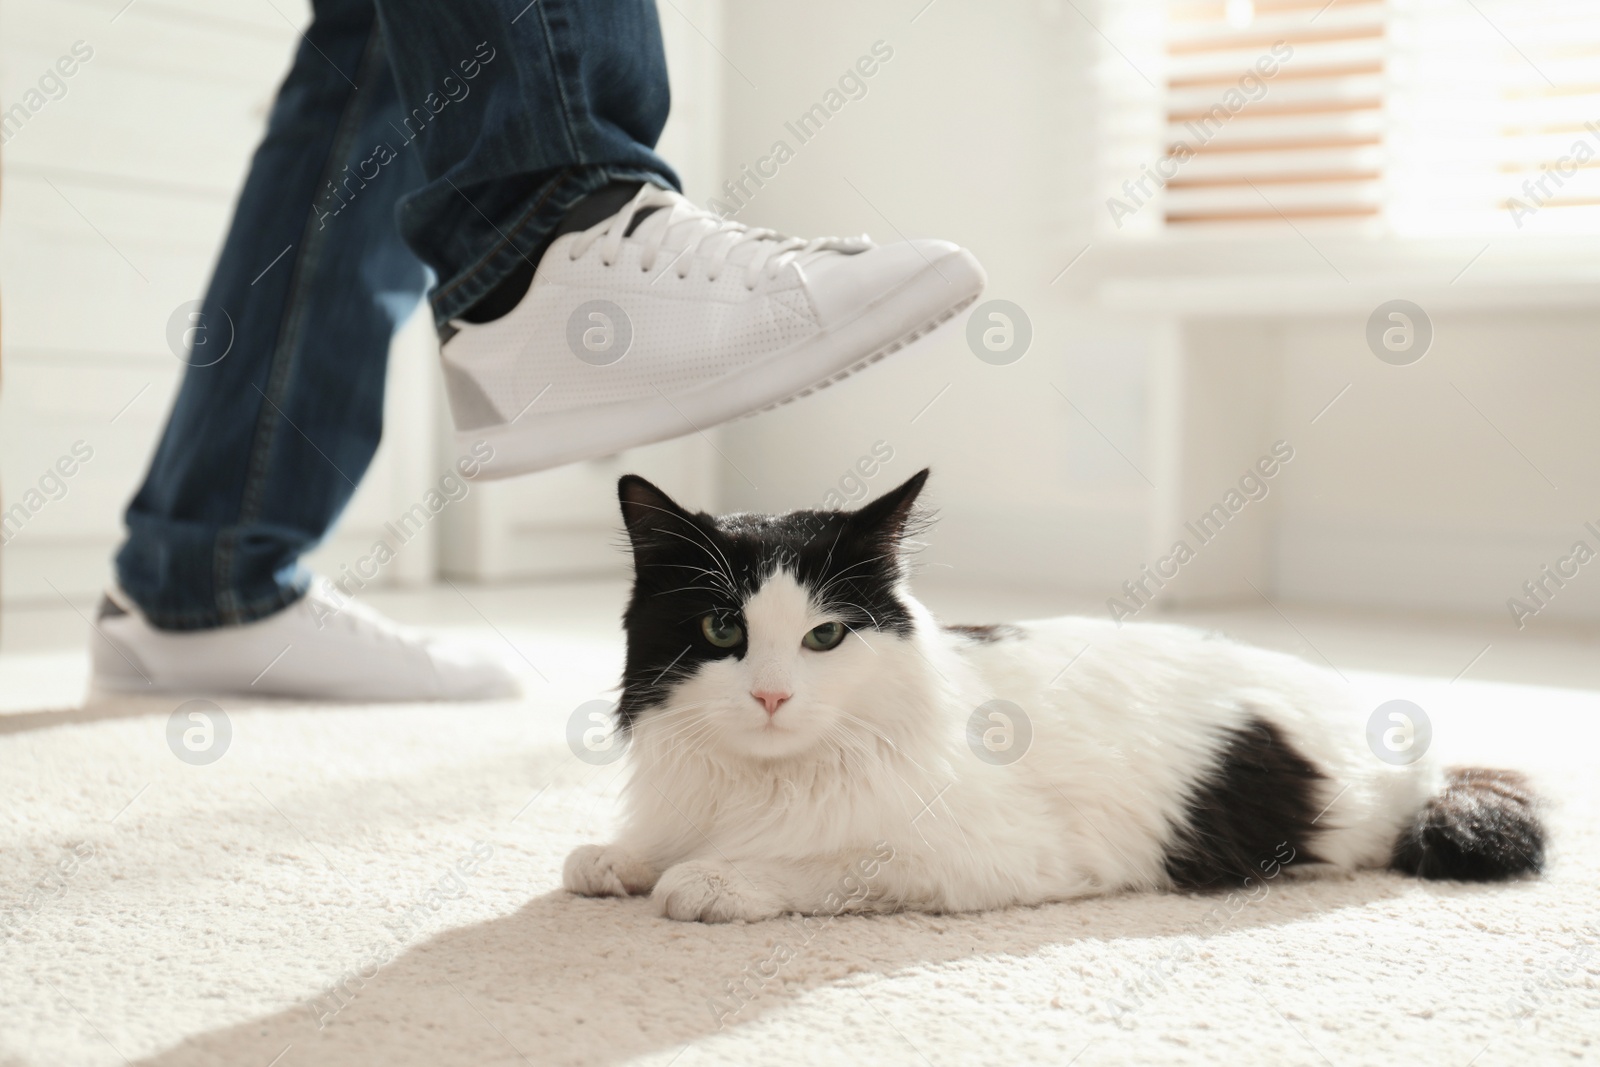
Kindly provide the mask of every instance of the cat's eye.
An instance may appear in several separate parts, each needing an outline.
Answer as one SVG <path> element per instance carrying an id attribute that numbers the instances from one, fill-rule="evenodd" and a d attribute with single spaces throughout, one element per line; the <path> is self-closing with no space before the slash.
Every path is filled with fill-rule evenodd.
<path id="1" fill-rule="evenodd" d="M 706 640 L 715 647 L 725 649 L 736 647 L 744 638 L 744 632 L 741 626 L 730 617 L 718 615 L 714 613 L 705 615 L 701 620 L 701 631 Z"/>
<path id="2" fill-rule="evenodd" d="M 821 624 L 808 631 L 802 639 L 803 646 L 816 651 L 826 651 L 838 647 L 848 632 L 843 623 L 835 621 Z"/>

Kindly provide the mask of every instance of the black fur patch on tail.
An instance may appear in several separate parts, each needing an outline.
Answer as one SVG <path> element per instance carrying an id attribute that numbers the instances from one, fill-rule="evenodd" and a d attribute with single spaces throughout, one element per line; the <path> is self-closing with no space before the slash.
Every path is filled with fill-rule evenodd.
<path id="1" fill-rule="evenodd" d="M 1478 768 L 1449 768 L 1444 789 L 1424 805 L 1415 825 L 1397 840 L 1389 867 L 1394 870 L 1424 878 L 1475 881 L 1494 881 L 1543 870 L 1545 833 L 1537 814 L 1535 796 L 1522 775 L 1509 771 Z"/>
<path id="2" fill-rule="evenodd" d="M 1317 803 L 1325 777 L 1293 748 L 1276 727 L 1259 718 L 1227 735 L 1216 766 L 1196 787 L 1188 802 L 1184 823 L 1176 831 L 1165 858 L 1165 868 L 1176 889 L 1236 888 L 1253 875 L 1260 882 L 1267 867 L 1290 862 L 1319 862 L 1308 847 L 1317 832 L 1314 822 L 1320 813 Z"/>

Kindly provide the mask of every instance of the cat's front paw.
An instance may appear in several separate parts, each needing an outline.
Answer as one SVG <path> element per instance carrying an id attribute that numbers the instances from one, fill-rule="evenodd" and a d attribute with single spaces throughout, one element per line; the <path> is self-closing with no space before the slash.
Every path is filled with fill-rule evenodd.
<path id="1" fill-rule="evenodd" d="M 570 892 L 587 896 L 624 896 L 649 892 L 656 881 L 656 872 L 647 864 L 618 847 L 586 845 L 573 850 L 564 864 L 563 885 Z"/>
<path id="2" fill-rule="evenodd" d="M 775 917 L 786 910 L 774 895 L 758 888 L 728 864 L 702 861 L 688 861 L 668 868 L 657 883 L 651 898 L 661 915 L 677 920 L 719 923 L 739 920 L 753 922 Z"/>

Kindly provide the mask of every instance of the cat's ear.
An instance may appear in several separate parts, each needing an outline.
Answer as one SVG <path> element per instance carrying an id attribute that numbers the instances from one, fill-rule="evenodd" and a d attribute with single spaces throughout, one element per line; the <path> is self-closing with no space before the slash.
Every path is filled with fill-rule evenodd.
<path id="1" fill-rule="evenodd" d="M 642 477 L 630 474 L 619 479 L 618 492 L 623 520 L 635 552 L 658 542 L 661 531 L 694 524 L 694 517 L 657 487 Z"/>
<path id="2" fill-rule="evenodd" d="M 875 538 L 886 544 L 898 545 L 905 535 L 914 513 L 914 505 L 930 474 L 930 469 L 924 468 L 897 487 L 890 490 L 852 514 L 849 521 L 852 528 L 863 535 Z"/>

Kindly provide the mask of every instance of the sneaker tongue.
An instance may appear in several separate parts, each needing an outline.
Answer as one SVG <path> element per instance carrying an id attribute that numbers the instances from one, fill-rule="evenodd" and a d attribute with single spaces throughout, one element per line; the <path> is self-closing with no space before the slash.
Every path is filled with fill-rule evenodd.
<path id="1" fill-rule="evenodd" d="M 624 236 L 632 236 L 642 223 L 651 215 L 661 209 L 661 205 L 647 205 L 637 210 L 631 219 L 627 228 L 624 232 Z"/>

